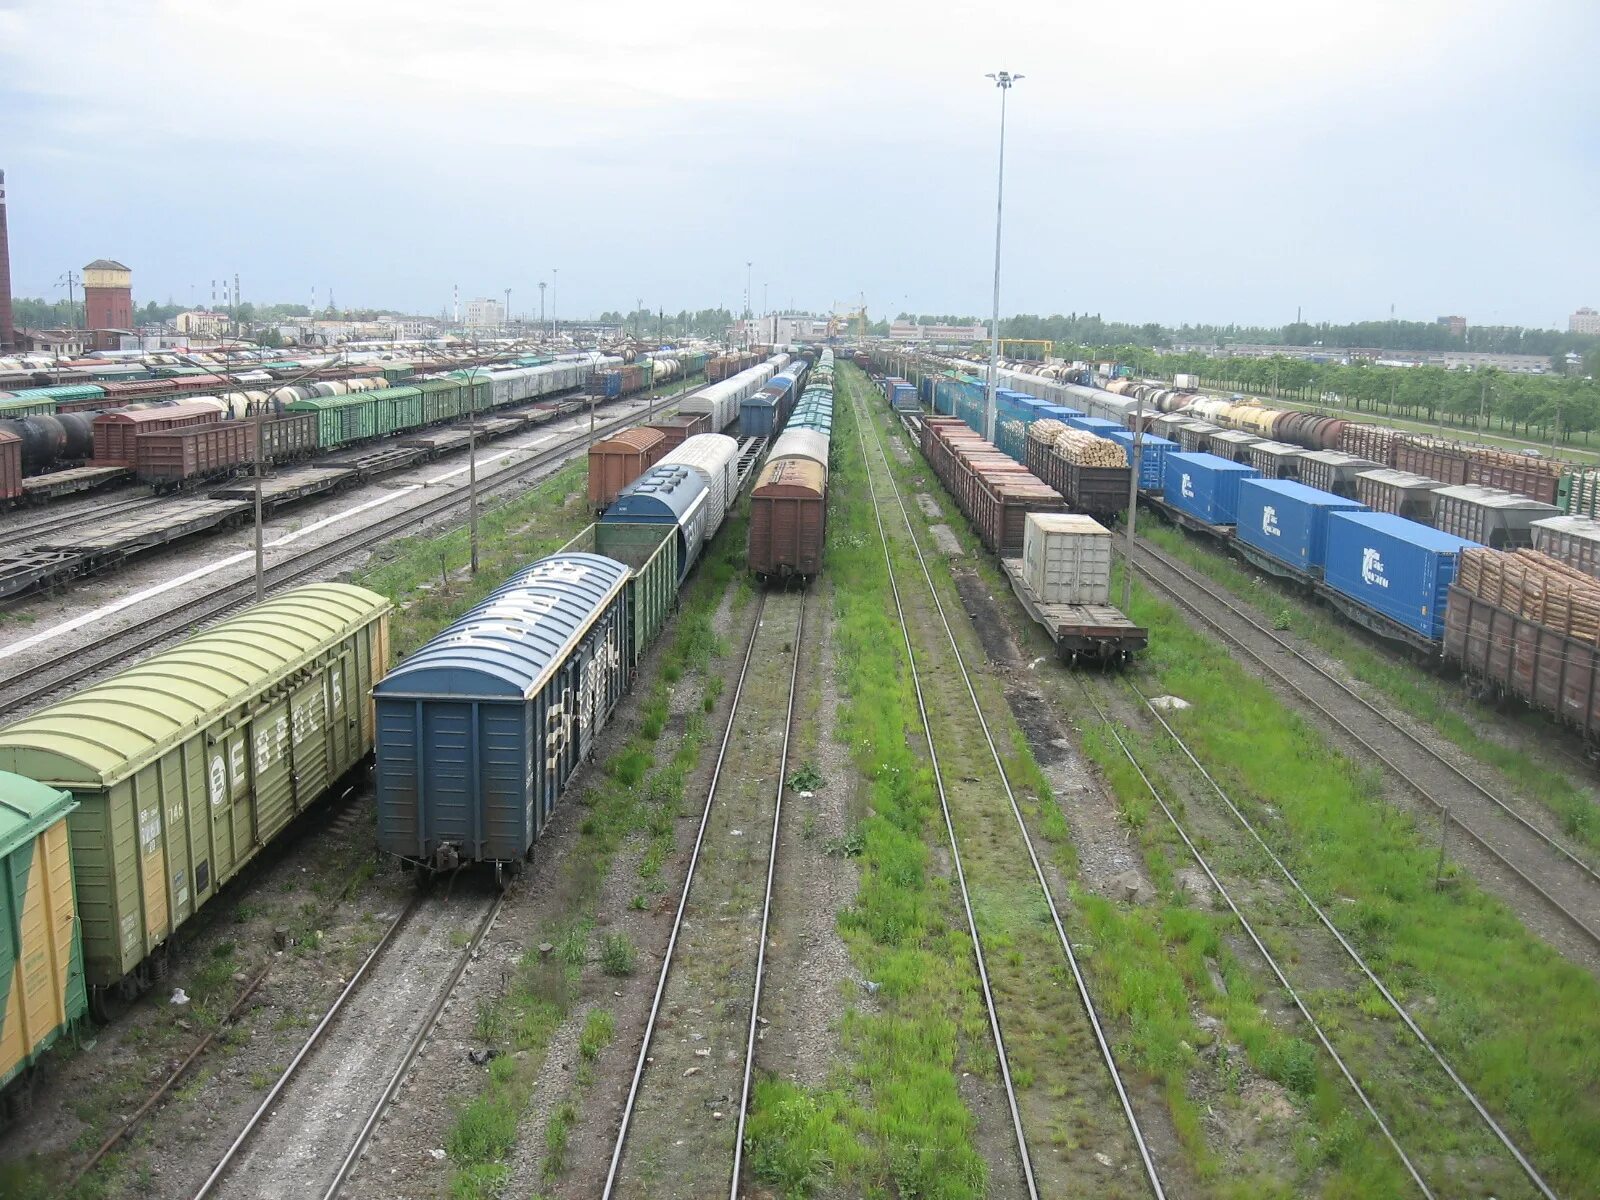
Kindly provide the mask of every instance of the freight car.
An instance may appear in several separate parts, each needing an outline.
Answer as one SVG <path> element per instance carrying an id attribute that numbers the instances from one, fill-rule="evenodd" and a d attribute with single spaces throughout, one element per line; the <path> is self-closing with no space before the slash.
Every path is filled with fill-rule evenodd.
<path id="1" fill-rule="evenodd" d="M 1073 514 L 1027 514 L 1022 556 L 1002 558 L 1002 568 L 1025 610 L 1051 637 L 1061 661 L 1071 666 L 1090 663 L 1102 666 L 1125 663 L 1148 645 L 1148 630 L 1136 625 L 1109 603 L 1111 559 L 1110 532 L 1090 517 Z"/>
<path id="2" fill-rule="evenodd" d="M 693 393 L 677 405 L 681 414 L 708 413 L 711 418 L 712 432 L 721 433 L 738 419 L 741 404 L 788 364 L 788 354 L 779 354 Z"/>
<path id="3" fill-rule="evenodd" d="M 619 545 L 635 545 L 642 540 L 653 541 L 662 536 L 662 527 L 670 527 L 676 539 L 680 581 L 689 571 L 709 537 L 709 489 L 702 475 L 686 466 L 658 463 L 620 493 L 602 516 L 597 543 L 601 553 L 623 558 L 612 551 Z"/>
<path id="4" fill-rule="evenodd" d="M 389 603 L 373 592 L 343 584 L 313 584 L 288 592 L 0 730 L 0 768 L 71 795 L 77 806 L 67 821 L 82 935 L 84 975 L 95 1000 L 137 994 L 158 975 L 173 935 L 297 816 L 366 759 L 374 743 L 370 690 L 387 665 Z"/>
<path id="5" fill-rule="evenodd" d="M 757 476 L 751 494 L 747 557 L 748 568 L 762 581 L 810 581 L 821 569 L 825 545 L 833 394 L 833 354 L 825 349 L 784 434 L 774 442 L 770 455 Z"/>
<path id="6" fill-rule="evenodd" d="M 698 435 L 687 440 L 661 457 L 659 466 L 683 466 L 699 475 L 707 488 L 706 539 L 714 537 L 736 504 L 739 493 L 739 444 L 731 437 L 717 433 Z"/>
<path id="7" fill-rule="evenodd" d="M 18 1095 L 13 1087 L 24 1079 L 40 1055 L 86 1014 L 87 1000 L 67 819 L 77 804 L 69 792 L 13 774 L 0 771 L 0 1090 L 6 1090 L 8 1102 Z"/>
<path id="8" fill-rule="evenodd" d="M 557 801 L 626 690 L 632 647 L 625 588 L 631 572 L 622 562 L 592 554 L 558 554 L 536 561 L 395 668 L 374 690 L 377 723 L 375 771 L 379 849 L 427 871 L 454 870 L 468 863 L 491 863 L 497 876 L 527 860 L 552 818 Z"/>
<path id="9" fill-rule="evenodd" d="M 594 443 L 588 451 L 588 496 L 591 506 L 598 514 L 613 502 L 621 490 L 658 462 L 669 449 L 665 435 L 658 430 L 646 426 L 627 429 Z"/>

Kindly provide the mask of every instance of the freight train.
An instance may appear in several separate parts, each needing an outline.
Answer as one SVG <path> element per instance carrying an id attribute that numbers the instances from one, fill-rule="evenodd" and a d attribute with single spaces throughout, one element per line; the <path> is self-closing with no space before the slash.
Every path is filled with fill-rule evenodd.
<path id="1" fill-rule="evenodd" d="M 808 581 L 821 571 L 826 534 L 827 495 L 834 397 L 834 357 L 832 351 L 823 348 L 798 397 L 786 411 L 781 402 L 762 407 L 753 416 L 749 405 L 741 410 L 741 426 L 762 427 L 766 419 L 777 436 L 751 490 L 747 556 L 748 569 L 763 581 Z"/>
<path id="2" fill-rule="evenodd" d="M 375 688 L 377 734 L 375 752 L 379 850 L 427 874 L 481 863 L 501 878 L 531 858 L 570 780 L 634 679 L 639 661 L 660 632 L 694 563 L 734 510 L 740 491 L 738 442 L 721 432 L 738 418 L 740 404 L 788 364 L 788 355 L 779 355 L 701 390 L 680 405 L 690 422 L 709 418 L 711 431 L 687 435 L 666 449 L 667 435 L 620 441 L 592 462 L 606 476 L 591 495 L 603 497 L 615 475 L 639 464 L 643 472 L 606 504 L 599 520 L 557 553 L 527 566 L 470 612 L 406 659 Z"/>
<path id="3" fill-rule="evenodd" d="M 1367 452 L 1313 451 L 1279 442 L 1243 442 L 1212 432 L 1164 426 L 1186 440 L 1141 435 L 1139 498 L 1176 523 L 1220 542 L 1255 566 L 1299 586 L 1354 623 L 1419 654 L 1425 663 L 1459 669 L 1479 693 L 1516 698 L 1555 717 L 1592 742 L 1600 742 L 1600 650 L 1588 612 L 1600 612 L 1600 522 L 1561 514 L 1560 507 L 1468 478 L 1517 482 L 1530 472 L 1573 501 L 1593 504 L 1591 472 L 1567 473 L 1559 484 L 1551 465 L 1491 450 L 1474 451 L 1375 427 L 1345 422 L 1338 431 L 1339 443 Z M 1014 391 L 1007 410 L 1022 427 L 1023 456 L 1037 453 L 1039 423 L 1049 418 L 1114 442 L 1132 459 L 1132 432 L 1106 416 L 1083 413 Z M 982 428 L 982 386 L 953 374 L 933 377 L 929 390 L 972 428 Z M 1438 470 L 1454 484 L 1410 473 L 1417 466 Z"/>

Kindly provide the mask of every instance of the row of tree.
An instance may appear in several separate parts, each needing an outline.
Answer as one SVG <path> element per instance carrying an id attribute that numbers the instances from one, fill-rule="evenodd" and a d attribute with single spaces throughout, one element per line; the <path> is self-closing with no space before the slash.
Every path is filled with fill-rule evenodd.
<path id="1" fill-rule="evenodd" d="M 1069 356 L 1100 361 L 1112 356 L 1141 376 L 1169 379 L 1180 372 L 1198 376 L 1205 387 L 1312 404 L 1343 415 L 1383 415 L 1472 431 L 1499 431 L 1514 436 L 1566 439 L 1580 437 L 1586 444 L 1600 425 L 1600 388 L 1594 373 L 1562 376 L 1507 373 L 1492 368 L 1457 372 L 1434 367 L 1381 367 L 1369 364 L 1318 363 L 1284 356 L 1213 358 L 1197 354 L 1160 353 L 1132 345 L 1110 348 L 1075 347 Z M 1600 372 L 1600 349 L 1591 350 L 1590 370 Z"/>

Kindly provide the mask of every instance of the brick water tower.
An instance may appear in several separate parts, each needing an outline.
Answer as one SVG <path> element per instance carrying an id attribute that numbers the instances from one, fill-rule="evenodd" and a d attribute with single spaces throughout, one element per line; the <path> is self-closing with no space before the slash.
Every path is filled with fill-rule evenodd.
<path id="1" fill-rule="evenodd" d="M 98 259 L 83 267 L 82 278 L 84 293 L 86 330 L 93 331 L 95 349 L 118 349 L 120 344 L 114 335 L 102 332 L 110 330 L 133 330 L 133 308 L 131 292 L 131 269 L 115 260 Z"/>

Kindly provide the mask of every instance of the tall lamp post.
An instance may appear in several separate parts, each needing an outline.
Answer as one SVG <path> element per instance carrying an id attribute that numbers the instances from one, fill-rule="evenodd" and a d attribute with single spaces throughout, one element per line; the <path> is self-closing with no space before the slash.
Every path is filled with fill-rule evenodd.
<path id="1" fill-rule="evenodd" d="M 547 331 L 545 323 L 545 298 L 547 285 L 544 281 L 540 281 L 539 285 L 540 295 L 540 333 L 542 337 L 547 335 Z"/>
<path id="2" fill-rule="evenodd" d="M 1002 71 L 986 74 L 1001 92 L 1001 111 L 998 178 L 990 360 L 984 418 L 984 437 L 992 443 L 995 437 L 999 347 L 999 306 L 1005 136 L 1006 96 L 1014 83 L 1023 79 L 1023 75 Z"/>
<path id="3" fill-rule="evenodd" d="M 556 295 L 559 278 L 559 268 L 552 268 L 552 279 L 550 293 L 551 335 L 553 339 L 558 333 L 559 329 L 556 306 Z"/>

